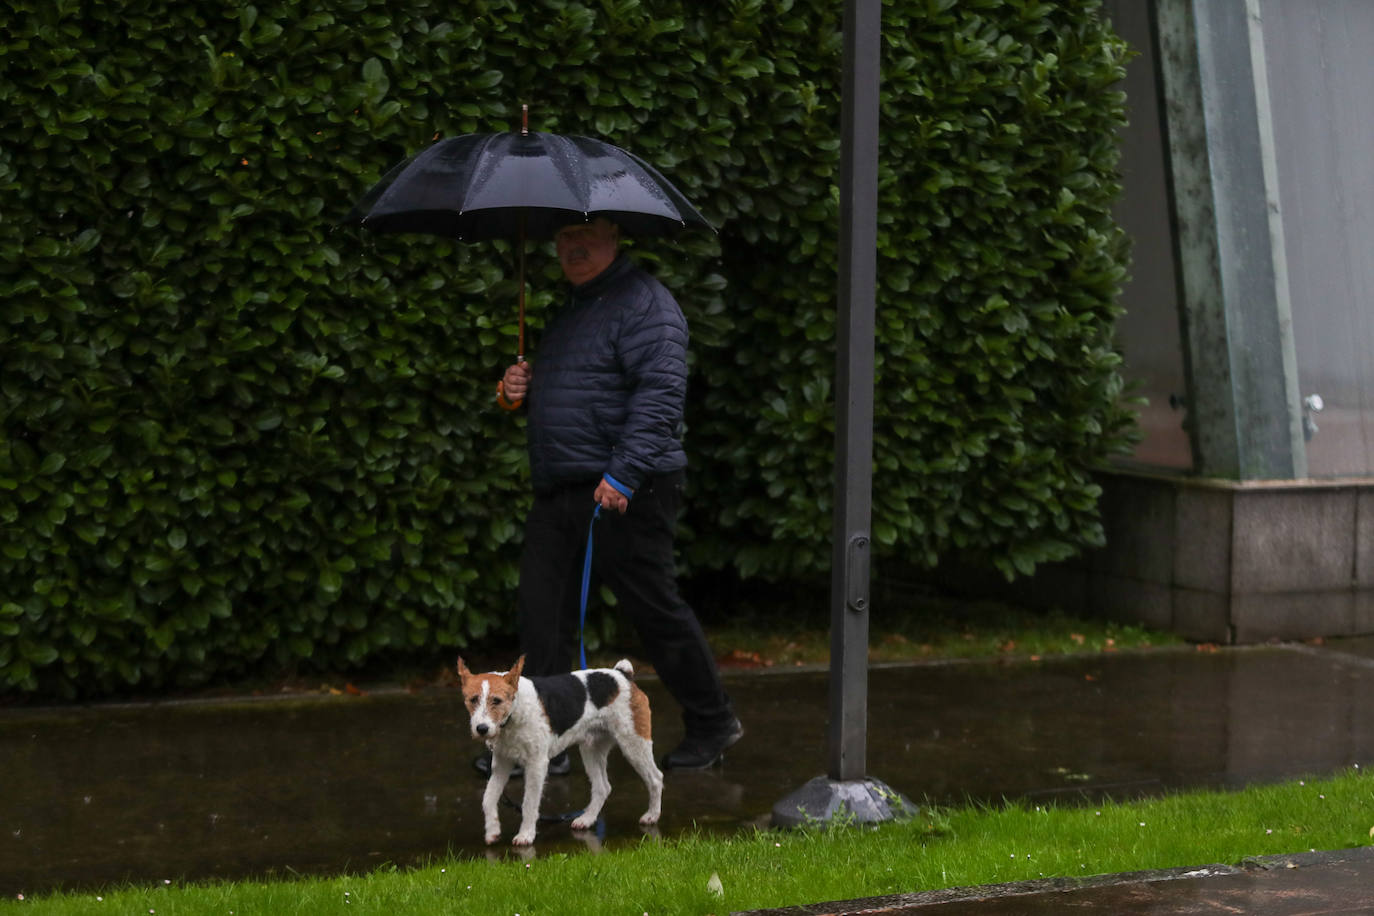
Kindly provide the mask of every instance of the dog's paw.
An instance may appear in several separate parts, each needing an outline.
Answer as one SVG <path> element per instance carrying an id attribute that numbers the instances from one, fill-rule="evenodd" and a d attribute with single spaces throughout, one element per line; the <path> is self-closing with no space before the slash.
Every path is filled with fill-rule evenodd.
<path id="1" fill-rule="evenodd" d="M 596 819 L 587 817 L 584 815 L 575 819 L 570 823 L 573 830 L 581 831 L 590 829 L 595 825 Z"/>
<path id="2" fill-rule="evenodd" d="M 495 833 L 490 833 L 485 836 L 485 842 L 487 845 L 491 845 L 497 842 L 500 838 L 499 832 Z"/>
<path id="3" fill-rule="evenodd" d="M 534 832 L 528 834 L 522 833 L 516 835 L 512 840 L 512 845 L 518 847 L 529 846 L 533 844 L 534 840 Z"/>
<path id="4" fill-rule="evenodd" d="M 657 824 L 659 820 L 659 814 L 655 813 L 645 813 L 639 820 L 639 824 L 643 826 L 651 826 Z"/>

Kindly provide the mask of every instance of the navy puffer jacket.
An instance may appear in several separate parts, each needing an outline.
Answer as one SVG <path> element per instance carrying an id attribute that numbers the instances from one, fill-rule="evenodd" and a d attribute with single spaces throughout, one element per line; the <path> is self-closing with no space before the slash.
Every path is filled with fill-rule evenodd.
<path id="1" fill-rule="evenodd" d="M 664 286 L 621 254 L 601 275 L 576 288 L 543 333 L 533 364 L 528 398 L 528 441 L 532 481 L 536 491 L 545 492 L 564 484 L 585 482 L 593 484 L 604 474 L 636 490 L 649 476 L 685 468 L 687 461 L 679 438 L 687 383 L 688 325 L 675 299 Z"/>

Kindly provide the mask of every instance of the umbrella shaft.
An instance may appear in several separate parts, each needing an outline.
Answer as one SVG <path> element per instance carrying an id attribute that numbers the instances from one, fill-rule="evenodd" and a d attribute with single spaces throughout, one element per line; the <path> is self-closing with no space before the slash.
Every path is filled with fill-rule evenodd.
<path id="1" fill-rule="evenodd" d="M 522 214 L 521 227 L 518 240 L 518 276 L 519 288 L 518 299 L 519 307 L 517 361 L 524 362 L 525 304 L 526 300 L 525 281 L 525 242 L 524 219 Z"/>

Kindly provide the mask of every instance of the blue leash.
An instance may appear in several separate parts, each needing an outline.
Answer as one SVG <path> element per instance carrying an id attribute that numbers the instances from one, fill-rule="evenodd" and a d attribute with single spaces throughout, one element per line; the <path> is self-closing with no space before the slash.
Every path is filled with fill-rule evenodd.
<path id="1" fill-rule="evenodd" d="M 581 668 L 588 668 L 585 647 L 585 624 L 589 586 L 592 567 L 594 526 L 599 514 L 601 506 L 598 502 L 595 507 L 588 527 L 588 531 L 581 588 L 579 635 L 579 641 Z"/>

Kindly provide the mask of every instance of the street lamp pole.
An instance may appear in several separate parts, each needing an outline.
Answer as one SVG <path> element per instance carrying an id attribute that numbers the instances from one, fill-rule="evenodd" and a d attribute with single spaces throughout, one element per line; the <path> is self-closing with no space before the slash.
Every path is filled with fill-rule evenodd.
<path id="1" fill-rule="evenodd" d="M 869 583 L 871 562 L 872 436 L 874 391 L 879 99 L 881 44 L 881 0 L 845 0 L 844 30 L 840 225 L 836 376 L 836 434 L 831 603 L 831 650 L 828 776 L 815 778 L 773 806 L 773 824 L 791 826 L 843 816 L 859 822 L 885 821 L 912 809 L 911 803 L 877 780 L 866 777 Z"/>
<path id="2" fill-rule="evenodd" d="M 866 775 L 867 657 L 871 547 L 872 429 L 874 392 L 880 30 L 881 0 L 847 0 L 844 24 L 844 55 L 836 373 L 835 503 L 832 539 L 830 729 L 829 776 L 836 780 L 854 780 Z"/>

